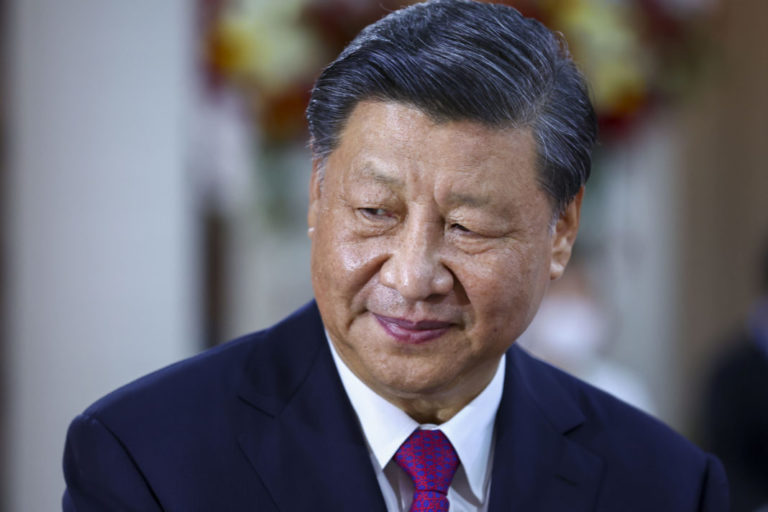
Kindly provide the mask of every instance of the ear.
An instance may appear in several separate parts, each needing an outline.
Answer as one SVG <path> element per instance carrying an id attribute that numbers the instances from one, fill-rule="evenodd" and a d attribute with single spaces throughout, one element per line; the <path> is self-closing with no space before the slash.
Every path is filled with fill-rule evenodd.
<path id="1" fill-rule="evenodd" d="M 579 191 L 560 215 L 557 221 L 552 241 L 552 253 L 550 265 L 550 279 L 554 280 L 559 278 L 563 273 L 571 256 L 573 245 L 575 241 L 579 225 L 581 204 L 584 192 L 584 187 L 582 186 Z"/>
<path id="2" fill-rule="evenodd" d="M 307 221 L 308 223 L 308 234 L 311 239 L 315 228 L 318 214 L 320 207 L 320 199 L 322 184 L 322 171 L 319 159 L 313 159 L 312 169 L 309 187 L 309 201 Z"/>

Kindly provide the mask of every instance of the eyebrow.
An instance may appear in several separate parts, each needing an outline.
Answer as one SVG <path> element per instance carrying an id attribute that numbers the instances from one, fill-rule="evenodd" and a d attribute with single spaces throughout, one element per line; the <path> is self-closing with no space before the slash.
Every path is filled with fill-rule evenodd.
<path id="1" fill-rule="evenodd" d="M 364 177 L 369 178 L 376 182 L 395 188 L 402 188 L 405 186 L 402 180 L 393 176 L 389 175 L 383 173 L 370 163 L 367 163 L 360 167 L 360 172 Z"/>
<path id="2" fill-rule="evenodd" d="M 405 183 L 400 178 L 386 174 L 376 168 L 374 164 L 370 163 L 366 163 L 360 167 L 361 175 L 374 181 L 390 187 L 390 188 L 401 189 L 405 187 Z M 476 208 L 486 206 L 492 202 L 490 196 L 484 195 L 476 195 L 464 192 L 451 192 L 448 197 L 448 204 L 465 206 Z"/>
<path id="3" fill-rule="evenodd" d="M 457 204 L 476 208 L 488 205 L 491 201 L 490 197 L 483 195 L 475 195 L 459 192 L 452 192 L 448 197 L 449 204 Z"/>

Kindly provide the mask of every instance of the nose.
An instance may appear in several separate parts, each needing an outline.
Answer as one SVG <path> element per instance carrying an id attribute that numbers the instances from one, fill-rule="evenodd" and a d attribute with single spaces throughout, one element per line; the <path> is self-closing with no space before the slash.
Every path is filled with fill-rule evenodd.
<path id="1" fill-rule="evenodd" d="M 400 234 L 392 240 L 393 246 L 390 254 L 380 270 L 380 282 L 386 286 L 396 290 L 405 299 L 410 301 L 425 300 L 433 296 L 446 295 L 454 288 L 454 276 L 444 264 L 442 254 L 442 227 L 433 222 L 425 222 L 414 219 L 404 225 Z"/>

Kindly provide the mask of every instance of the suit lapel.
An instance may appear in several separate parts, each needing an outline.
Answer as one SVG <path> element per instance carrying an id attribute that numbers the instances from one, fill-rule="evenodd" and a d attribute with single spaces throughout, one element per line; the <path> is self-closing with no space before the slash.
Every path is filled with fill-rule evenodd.
<path id="1" fill-rule="evenodd" d="M 361 428 L 342 386 L 325 339 L 322 323 L 316 305 L 312 303 L 265 333 L 252 352 L 240 390 L 242 415 L 238 440 L 258 479 L 268 491 L 279 511 L 315 510 L 360 510 L 385 512 L 385 506 Z M 496 420 L 496 435 L 489 512 L 505 512 L 509 510 L 586 512 L 593 509 L 602 476 L 602 462 L 598 457 L 568 437 L 583 424 L 584 417 L 565 388 L 552 373 L 517 347 L 508 350 L 504 392 Z"/>
<path id="2" fill-rule="evenodd" d="M 497 416 L 495 446 L 489 512 L 499 512 L 511 510 L 584 512 L 593 510 L 602 475 L 602 463 L 599 458 L 569 438 L 568 434 L 577 430 L 585 419 L 561 383 L 548 371 L 534 367 L 543 364 L 534 360 L 516 346 L 508 351 L 504 393 Z"/>
<path id="3" fill-rule="evenodd" d="M 315 305 L 311 305 L 269 331 L 264 341 L 254 352 L 240 395 L 248 411 L 243 422 L 245 426 L 238 439 L 243 450 L 279 510 L 350 510 L 385 511 L 384 503 L 361 428 L 342 386 L 325 339 L 322 323 Z"/>

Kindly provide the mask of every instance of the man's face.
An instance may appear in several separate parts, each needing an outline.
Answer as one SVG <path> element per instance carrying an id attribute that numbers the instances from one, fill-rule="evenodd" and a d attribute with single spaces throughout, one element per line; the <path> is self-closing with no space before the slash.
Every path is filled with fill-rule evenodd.
<path id="1" fill-rule="evenodd" d="M 436 123 L 420 111 L 400 103 L 367 101 L 359 103 L 349 118 L 337 149 L 329 156 L 322 181 L 316 168 L 311 183 L 309 221 L 312 244 L 312 279 L 317 303 L 333 344 L 349 368 L 377 393 L 395 403 L 417 400 L 463 406 L 490 381 L 501 356 L 530 323 L 550 280 L 559 276 L 568 259 L 578 224 L 579 196 L 552 229 L 552 206 L 536 180 L 534 137 L 528 129 L 495 130 L 473 122 Z"/>

